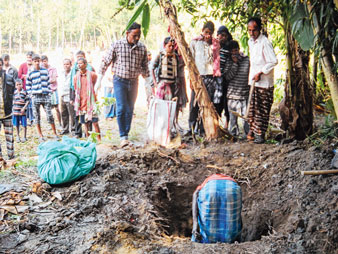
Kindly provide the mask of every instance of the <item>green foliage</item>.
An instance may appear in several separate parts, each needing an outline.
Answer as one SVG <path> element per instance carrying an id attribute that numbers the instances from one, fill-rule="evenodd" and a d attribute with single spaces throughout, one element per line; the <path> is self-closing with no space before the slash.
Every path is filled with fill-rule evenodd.
<path id="1" fill-rule="evenodd" d="M 284 85 L 286 81 L 284 78 L 280 78 L 278 79 L 277 79 L 274 85 L 274 102 L 279 102 L 277 103 L 281 102 L 284 97 Z"/>
<path id="2" fill-rule="evenodd" d="M 93 143 L 97 143 L 98 141 L 97 137 L 101 134 L 93 131 L 89 131 L 89 135 L 88 140 L 89 141 Z"/>
<path id="3" fill-rule="evenodd" d="M 328 141 L 333 140 L 337 141 L 338 133 L 338 128 L 337 123 L 336 125 L 334 121 L 334 117 L 330 115 L 329 115 L 325 117 L 325 119 L 324 124 L 323 124 L 319 127 L 317 131 L 307 138 L 313 145 L 318 146 L 320 147 Z"/>
<path id="4" fill-rule="evenodd" d="M 144 35 L 144 37 L 146 37 L 149 29 L 150 23 L 150 8 L 148 3 L 146 3 L 143 10 L 142 19 L 142 31 Z"/>
<path id="5" fill-rule="evenodd" d="M 113 138 L 113 134 L 111 130 L 110 129 L 106 131 L 105 136 L 108 140 L 112 140 Z"/>
<path id="6" fill-rule="evenodd" d="M 297 3 L 294 7 L 290 16 L 290 20 L 292 28 L 291 30 L 292 30 L 293 35 L 298 42 L 302 49 L 306 51 L 310 49 L 314 46 L 314 38 L 315 40 L 313 29 L 311 23 L 309 14 L 307 8 L 307 3 L 301 3 L 297 2 Z"/>
<path id="7" fill-rule="evenodd" d="M 37 160 L 35 159 L 30 159 L 30 158 L 27 160 L 18 160 L 15 165 L 15 168 L 19 169 L 23 169 L 29 167 L 33 167 L 37 166 Z"/>
<path id="8" fill-rule="evenodd" d="M 96 101 L 95 105 L 94 106 L 94 110 L 92 111 L 98 115 L 100 115 L 102 111 L 103 107 L 108 106 L 109 106 L 113 105 L 116 101 L 116 99 L 112 97 L 102 97 L 102 100 L 100 101 Z"/>
<path id="9" fill-rule="evenodd" d="M 130 19 L 124 31 L 123 32 L 123 33 L 129 29 L 132 24 L 133 24 L 143 11 L 147 2 L 147 0 L 144 0 L 142 3 L 137 9 L 133 15 Z M 150 17 L 149 18 L 150 20 Z"/>

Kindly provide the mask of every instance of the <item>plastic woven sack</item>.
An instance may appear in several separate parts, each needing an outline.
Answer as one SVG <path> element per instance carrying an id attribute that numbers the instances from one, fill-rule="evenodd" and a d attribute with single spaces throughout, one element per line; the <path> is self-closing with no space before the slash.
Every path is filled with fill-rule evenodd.
<path id="1" fill-rule="evenodd" d="M 156 98 L 152 98 L 150 102 L 149 111 L 147 119 L 147 132 L 149 139 L 153 141 L 158 144 L 165 146 L 169 145 L 170 141 L 170 132 L 173 126 L 176 110 L 176 101 L 172 101 L 164 100 Z"/>
<path id="2" fill-rule="evenodd" d="M 96 149 L 96 145 L 93 143 L 64 136 L 61 142 L 57 141 L 50 141 L 40 144 L 38 148 L 38 174 L 43 180 L 50 184 L 60 184 L 73 181 L 89 173 L 94 168 L 97 156 Z"/>

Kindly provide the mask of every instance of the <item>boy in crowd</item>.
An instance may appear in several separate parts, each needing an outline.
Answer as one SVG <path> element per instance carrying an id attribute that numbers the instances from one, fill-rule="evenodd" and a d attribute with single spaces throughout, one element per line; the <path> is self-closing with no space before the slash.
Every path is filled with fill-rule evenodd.
<path id="1" fill-rule="evenodd" d="M 14 90 L 14 86 L 9 85 L 6 81 L 6 72 L 2 68 L 4 63 L 2 58 L 0 58 L 0 129 L 2 124 L 4 127 L 6 141 L 8 158 L 13 160 L 14 156 L 14 142 L 13 135 L 12 114 L 12 107 Z M 3 161 L 2 155 L 1 144 L 0 147 L 0 161 Z"/>
<path id="2" fill-rule="evenodd" d="M 90 121 L 93 125 L 96 133 L 99 133 L 98 140 L 101 141 L 100 130 L 98 122 L 99 121 L 98 116 L 95 112 L 94 109 L 97 100 L 96 95 L 94 90 L 95 84 L 97 80 L 97 75 L 92 71 L 87 70 L 87 60 L 84 58 L 79 58 L 77 62 L 79 70 L 74 78 L 74 88 L 71 99 L 74 103 L 74 108 L 76 115 L 80 117 L 80 121 L 85 127 L 85 134 L 87 138 L 89 135 L 89 127 Z"/>
<path id="3" fill-rule="evenodd" d="M 58 107 L 59 103 L 58 92 L 58 85 L 57 80 L 58 76 L 56 68 L 52 67 L 48 62 L 48 58 L 46 55 L 42 55 L 41 58 L 42 63 L 42 67 L 48 70 L 49 75 L 49 79 L 50 87 L 52 91 L 51 96 L 51 105 L 52 109 L 55 109 L 56 115 L 59 123 L 60 129 L 62 125 L 61 122 L 61 116 L 60 111 Z"/>
<path id="4" fill-rule="evenodd" d="M 155 91 L 154 85 L 153 76 L 150 76 L 145 78 L 145 84 L 144 82 L 145 88 L 147 99 L 147 107 L 149 108 L 151 97 L 155 93 L 154 89 Z M 151 70 L 152 70 L 152 66 L 153 64 L 152 59 L 152 55 L 150 51 L 147 52 L 148 64 L 148 69 Z"/>
<path id="5" fill-rule="evenodd" d="M 231 112 L 236 112 L 241 115 L 245 115 L 247 111 L 247 103 L 249 92 L 248 80 L 250 64 L 249 57 L 245 55 L 239 51 L 239 45 L 237 41 L 231 40 L 229 43 L 229 49 L 231 53 L 231 57 L 233 65 L 238 67 L 235 75 L 231 78 L 227 80 L 228 84 L 227 95 L 227 100 L 228 106 L 230 113 L 229 133 L 236 136 L 240 134 L 236 115 Z M 248 123 L 243 120 L 243 126 L 244 132 L 243 134 L 247 135 L 249 128 Z M 233 69 L 232 67 L 229 69 Z M 230 73 L 230 71 L 227 72 Z"/>
<path id="6" fill-rule="evenodd" d="M 21 143 L 23 143 L 27 141 L 27 124 L 26 113 L 26 109 L 29 103 L 29 99 L 27 93 L 23 88 L 23 83 L 21 79 L 16 79 L 15 84 L 16 89 L 14 93 L 13 100 L 13 117 L 12 115 L 13 124 L 16 128 L 17 132 L 17 143 L 23 142 Z M 21 124 L 24 129 L 24 136 L 21 140 L 20 138 L 20 126 Z"/>
<path id="7" fill-rule="evenodd" d="M 34 69 L 29 74 L 27 78 L 26 88 L 28 93 L 32 100 L 33 110 L 38 133 L 39 137 L 39 141 L 42 142 L 46 140 L 42 133 L 41 128 L 40 122 L 41 118 L 40 111 L 40 106 L 44 107 L 46 114 L 48 123 L 50 124 L 55 138 L 60 139 L 57 135 L 53 116 L 51 110 L 51 100 L 50 96 L 51 92 L 49 80 L 49 74 L 47 69 L 40 67 L 40 62 L 41 58 L 38 54 L 34 54 L 32 58 L 33 62 Z"/>
<path id="8" fill-rule="evenodd" d="M 74 90 L 74 78 L 79 70 L 78 64 L 77 61 L 78 60 L 81 58 L 87 59 L 84 51 L 80 50 L 76 53 L 76 60 L 74 65 L 71 71 L 70 82 L 70 87 L 73 94 Z M 79 118 L 79 116 L 76 116 L 75 121 L 76 128 L 75 133 L 78 139 L 82 137 L 82 130 Z M 86 67 L 88 71 L 91 71 L 95 72 L 94 68 L 89 64 L 87 64 L 87 67 Z M 89 124 L 89 128 L 91 131 L 91 124 Z"/>
<path id="9" fill-rule="evenodd" d="M 219 53 L 220 47 L 219 41 L 215 38 L 213 36 L 215 28 L 213 22 L 207 21 L 203 26 L 201 35 L 193 39 L 190 44 L 190 49 L 193 57 L 195 61 L 196 66 L 209 95 L 211 102 L 213 102 L 216 108 L 221 101 L 222 93 L 221 75 L 220 64 L 220 57 Z M 191 90 L 190 108 L 189 117 L 189 132 L 199 132 L 202 136 L 204 133 L 203 123 L 199 120 L 199 107 L 195 100 L 195 91 Z"/>
<path id="10" fill-rule="evenodd" d="M 18 76 L 23 82 L 23 89 L 26 90 L 26 80 L 29 74 L 33 67 L 32 61 L 32 57 L 34 53 L 33 51 L 29 51 L 26 55 L 26 62 L 20 65 L 19 69 Z M 29 124 L 31 125 L 34 119 L 34 118 L 31 99 L 27 110 L 27 119 L 31 120 L 30 121 Z"/>

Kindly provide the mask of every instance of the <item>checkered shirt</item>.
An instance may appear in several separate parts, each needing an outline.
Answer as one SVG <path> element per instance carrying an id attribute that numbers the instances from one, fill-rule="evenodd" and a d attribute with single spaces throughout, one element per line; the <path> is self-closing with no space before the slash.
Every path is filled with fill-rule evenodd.
<path id="1" fill-rule="evenodd" d="M 242 198 L 241 188 L 238 184 L 230 180 L 211 180 L 205 184 L 205 185 L 198 193 L 197 203 L 198 205 L 198 224 L 201 237 L 200 243 L 214 243 L 218 242 L 229 243 L 234 242 L 241 232 L 242 226 L 241 218 Z M 193 234 L 192 241 L 198 241 Z"/>
<path id="2" fill-rule="evenodd" d="M 143 77 L 148 77 L 149 75 L 147 52 L 145 45 L 139 42 L 135 45 L 130 45 L 126 38 L 113 42 L 110 48 L 106 53 L 106 54 L 103 58 L 102 63 L 100 67 L 99 73 L 104 74 L 111 63 L 112 63 L 112 72 L 116 75 L 122 78 L 127 79 L 136 79 L 141 73 Z"/>

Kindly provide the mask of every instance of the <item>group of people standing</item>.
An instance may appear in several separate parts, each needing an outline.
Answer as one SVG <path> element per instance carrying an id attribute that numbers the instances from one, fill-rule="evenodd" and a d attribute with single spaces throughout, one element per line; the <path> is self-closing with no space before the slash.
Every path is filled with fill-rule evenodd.
<path id="1" fill-rule="evenodd" d="M 31 51 L 26 54 L 27 59 L 25 63 L 21 64 L 18 71 L 15 67 L 10 64 L 10 58 L 8 54 L 4 54 L 0 60 L 0 126 L 4 125 L 8 157 L 10 159 L 14 158 L 14 147 L 13 126 L 15 126 L 17 131 L 17 143 L 23 143 L 27 141 L 27 125 L 31 125 L 35 123 L 40 142 L 47 141 L 41 130 L 41 105 L 44 109 L 46 114 L 47 121 L 50 125 L 54 136 L 52 138 L 56 140 L 60 139 L 57 132 L 52 111 L 54 108 L 59 124 L 60 134 L 72 134 L 78 138 L 82 138 L 82 125 L 84 125 L 85 132 L 85 136 L 89 137 L 89 132 L 94 125 L 95 132 L 100 133 L 100 129 L 98 123 L 98 117 L 95 111 L 95 107 L 97 99 L 94 91 L 94 87 L 97 77 L 92 66 L 88 64 L 83 51 L 76 52 L 76 61 L 66 58 L 63 62 L 63 71 L 59 77 L 56 68 L 49 65 L 47 56 L 36 54 Z M 23 138 L 20 134 L 20 126 L 24 129 Z M 0 159 L 3 160 L 2 154 L 0 145 Z M 98 141 L 102 137 L 98 135 Z"/>
<path id="2" fill-rule="evenodd" d="M 88 63 L 84 51 L 76 52 L 76 61 L 66 58 L 63 62 L 64 71 L 58 76 L 56 69 L 48 65 L 48 57 L 28 52 L 27 61 L 20 66 L 19 71 L 9 63 L 9 55 L 4 55 L 0 60 L 0 124 L 4 126 L 9 159 L 14 157 L 13 124 L 17 129 L 17 142 L 26 142 L 27 123 L 35 122 L 40 142 L 47 140 L 42 133 L 40 107 L 44 108 L 55 139 L 59 139 L 56 130 L 52 109 L 54 109 L 61 129 L 61 134 L 71 134 L 82 138 L 82 124 L 87 137 L 93 125 L 96 133 L 100 133 L 97 109 L 97 93 L 101 86 L 102 79 L 108 67 L 112 64 L 114 95 L 116 99 L 116 113 L 122 147 L 131 144 L 128 139 L 138 88 L 138 78 L 140 74 L 145 78 L 149 96 L 155 96 L 161 99 L 170 100 L 176 97 L 178 104 L 176 118 L 177 123 L 178 112 L 188 103 L 184 71 L 184 62 L 173 36 L 166 37 L 160 52 L 154 61 L 150 61 L 151 55 L 144 44 L 139 41 L 141 36 L 141 26 L 134 22 L 128 30 L 125 37 L 113 43 L 103 58 L 97 75 L 93 67 Z M 203 82 L 219 116 L 225 115 L 226 120 L 225 127 L 234 135 L 240 135 L 237 119 L 238 114 L 244 115 L 249 106 L 249 120 L 243 122 L 244 132 L 248 140 L 253 140 L 257 143 L 263 143 L 268 124 L 270 111 L 273 100 L 273 69 L 278 62 L 271 43 L 261 31 L 262 26 L 260 18 L 251 18 L 248 23 L 250 58 L 241 52 L 238 42 L 234 40 L 225 25 L 217 29 L 217 38 L 213 36 L 215 29 L 214 24 L 209 21 L 204 24 L 201 34 L 191 41 L 190 49 Z M 190 98 L 189 133 L 196 132 L 203 133 L 203 125 L 199 116 L 199 109 L 193 89 Z M 248 100 L 250 85 L 254 87 L 250 102 Z M 24 129 L 23 139 L 20 136 L 20 124 Z"/>
<path id="3" fill-rule="evenodd" d="M 214 35 L 215 25 L 209 21 L 205 23 L 202 29 L 202 33 L 191 41 L 190 48 L 198 70 L 203 82 L 219 116 L 225 115 L 226 122 L 224 127 L 236 136 L 240 135 L 238 120 L 238 114 L 243 116 L 248 112 L 248 119 L 243 120 L 243 135 L 249 140 L 258 143 L 264 143 L 269 120 L 269 116 L 273 100 L 274 78 L 273 70 L 278 61 L 271 43 L 262 32 L 262 24 L 260 18 L 251 18 L 248 22 L 248 31 L 250 35 L 249 46 L 250 58 L 240 51 L 239 43 L 234 40 L 226 27 L 222 25 L 217 31 L 217 39 Z M 139 42 L 141 34 L 141 26 L 135 22 L 129 29 L 125 38 L 113 43 L 103 59 L 99 72 L 99 84 L 108 67 L 111 63 L 114 76 L 114 91 L 116 99 L 117 120 L 120 132 L 121 146 L 129 145 L 128 138 L 138 86 L 138 77 L 141 73 L 146 80 L 148 103 L 150 96 L 155 96 L 161 99 L 170 100 L 176 97 L 178 102 L 178 111 L 183 108 L 188 101 L 184 73 L 184 62 L 181 56 L 174 38 L 170 37 L 165 38 L 162 49 L 153 62 L 147 62 L 152 58 L 143 43 Z M 200 121 L 198 104 L 195 100 L 195 93 L 192 89 L 190 100 L 189 125 L 189 133 L 204 133 L 202 121 Z M 250 86 L 253 87 L 250 101 L 248 101 Z"/>
<path id="4" fill-rule="evenodd" d="M 232 135 L 236 136 L 240 135 L 238 120 L 238 114 L 244 117 L 249 107 L 248 119 L 244 119 L 242 124 L 243 128 L 242 134 L 249 140 L 254 140 L 255 143 L 264 143 L 265 135 L 268 126 L 270 110 L 272 105 L 273 99 L 274 76 L 273 69 L 278 62 L 271 43 L 266 36 L 261 33 L 262 24 L 260 18 L 251 18 L 248 22 L 248 30 L 250 35 L 249 44 L 250 58 L 240 51 L 239 43 L 233 39 L 227 28 L 221 25 L 217 31 L 217 39 L 213 37 L 215 29 L 214 24 L 209 21 L 204 24 L 201 35 L 191 41 L 190 48 L 196 64 L 204 84 L 219 116 L 224 112 L 226 121 L 224 126 Z M 201 121 L 197 121 L 199 112 L 198 105 L 195 101 L 195 94 L 192 89 L 190 105 L 189 124 L 191 132 L 204 132 Z M 248 101 L 250 86 L 255 86 L 250 101 Z"/>

